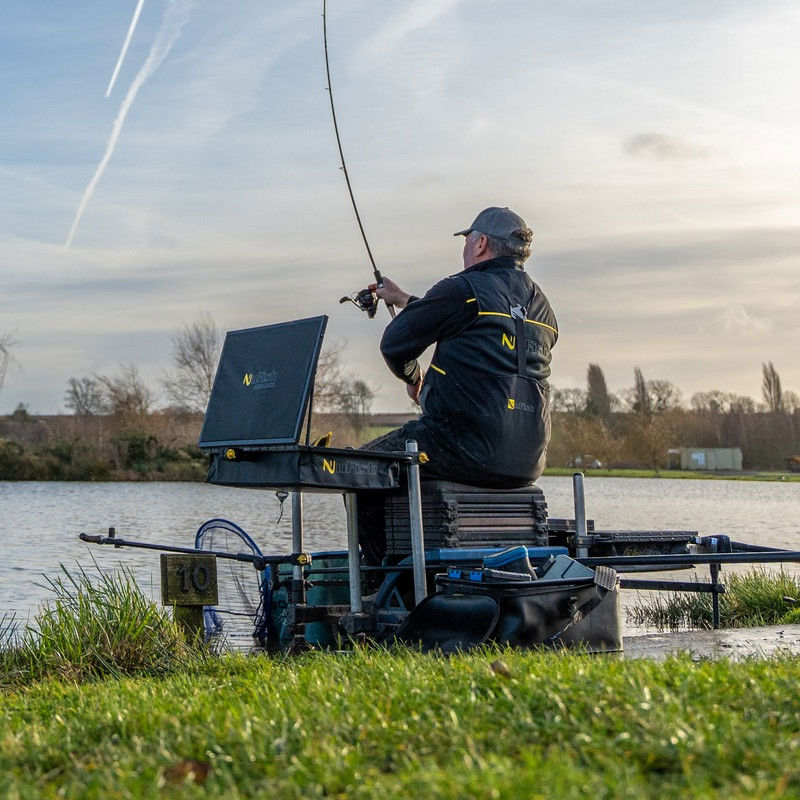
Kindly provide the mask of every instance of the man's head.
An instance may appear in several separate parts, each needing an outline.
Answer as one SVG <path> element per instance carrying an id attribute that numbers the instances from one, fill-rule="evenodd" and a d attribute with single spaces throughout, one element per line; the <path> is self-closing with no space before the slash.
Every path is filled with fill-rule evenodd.
<path id="1" fill-rule="evenodd" d="M 490 207 L 480 212 L 470 227 L 453 235 L 465 235 L 465 243 L 463 256 L 465 269 L 488 259 L 504 256 L 513 257 L 520 267 L 530 256 L 532 232 L 521 217 L 506 207 Z"/>

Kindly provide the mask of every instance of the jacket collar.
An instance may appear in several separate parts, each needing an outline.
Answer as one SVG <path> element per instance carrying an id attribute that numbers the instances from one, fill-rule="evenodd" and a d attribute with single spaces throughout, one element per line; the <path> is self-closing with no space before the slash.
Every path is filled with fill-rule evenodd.
<path id="1" fill-rule="evenodd" d="M 464 272 L 483 271 L 500 267 L 505 268 L 519 269 L 520 271 L 524 271 L 524 265 L 519 265 L 513 257 L 509 256 L 501 256 L 480 262 L 462 271 Z"/>

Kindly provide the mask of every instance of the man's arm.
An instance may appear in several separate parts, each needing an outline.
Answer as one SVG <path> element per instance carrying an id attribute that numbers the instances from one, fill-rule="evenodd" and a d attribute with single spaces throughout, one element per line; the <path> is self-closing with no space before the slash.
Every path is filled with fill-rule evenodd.
<path id="1" fill-rule="evenodd" d="M 444 279 L 435 285 L 421 298 L 414 298 L 406 293 L 400 299 L 408 298 L 405 308 L 385 329 L 380 346 L 381 352 L 391 372 L 414 389 L 417 399 L 421 385 L 422 371 L 417 359 L 429 346 L 442 339 L 457 333 L 475 317 L 475 304 L 466 303 L 470 293 L 466 282 L 456 277 Z M 400 291 L 396 284 L 391 285 Z"/>

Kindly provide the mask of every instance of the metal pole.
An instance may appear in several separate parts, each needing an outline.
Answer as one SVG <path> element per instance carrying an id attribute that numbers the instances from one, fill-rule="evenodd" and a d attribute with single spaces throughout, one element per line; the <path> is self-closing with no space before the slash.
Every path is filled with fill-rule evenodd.
<path id="1" fill-rule="evenodd" d="M 302 552 L 303 546 L 303 511 L 302 492 L 296 491 L 292 493 L 292 547 L 295 552 Z M 303 580 L 303 570 L 302 566 L 298 564 L 293 567 L 293 573 L 291 599 L 295 603 L 301 603 L 305 602 Z"/>
<path id="2" fill-rule="evenodd" d="M 573 474 L 573 486 L 575 517 L 576 531 L 576 554 L 578 558 L 588 558 L 586 513 L 585 510 L 584 477 L 582 473 L 578 472 Z"/>
<path id="3" fill-rule="evenodd" d="M 411 546 L 414 582 L 415 601 L 418 605 L 427 595 L 425 556 L 419 466 L 416 460 L 407 465 Z M 417 442 L 409 439 L 406 443 L 406 453 L 417 453 Z"/>
<path id="4" fill-rule="evenodd" d="M 348 556 L 348 565 L 350 596 L 350 608 L 352 613 L 361 613 L 363 609 L 362 604 L 362 596 L 360 562 L 360 554 L 358 538 L 357 499 L 355 493 L 346 493 L 344 497 L 345 501 L 347 524 Z"/>
<path id="5" fill-rule="evenodd" d="M 715 630 L 720 627 L 720 619 L 719 598 L 720 590 L 719 581 L 720 565 L 717 563 L 712 563 L 709 565 L 710 571 L 710 575 L 712 587 L 712 625 Z"/>

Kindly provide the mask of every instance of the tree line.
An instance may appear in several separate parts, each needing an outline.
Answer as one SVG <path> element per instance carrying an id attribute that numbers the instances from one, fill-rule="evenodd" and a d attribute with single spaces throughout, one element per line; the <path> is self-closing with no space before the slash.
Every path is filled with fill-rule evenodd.
<path id="1" fill-rule="evenodd" d="M 779 373 L 772 362 L 762 364 L 760 403 L 750 397 L 714 389 L 695 393 L 686 402 L 680 389 L 668 380 L 646 379 L 639 367 L 634 368 L 632 386 L 617 393 L 608 390 L 603 370 L 597 363 L 588 365 L 585 388 L 554 389 L 552 393 L 553 437 L 548 450 L 548 464 L 562 466 L 590 465 L 597 462 L 610 467 L 666 467 L 668 449 L 680 447 L 738 447 L 742 449 L 744 469 L 784 469 L 789 458 L 800 452 L 800 399 L 794 391 L 783 390 Z"/>
<path id="2" fill-rule="evenodd" d="M 136 365 L 120 365 L 114 374 L 92 373 L 68 379 L 63 402 L 71 414 L 58 417 L 33 418 L 23 403 L 7 418 L 0 418 L 0 479 L 72 479 L 77 480 L 136 479 L 199 480 L 205 477 L 206 459 L 196 446 L 206 405 L 211 392 L 222 343 L 220 332 L 210 315 L 204 313 L 172 335 L 170 365 L 163 372 L 156 387 L 146 383 Z M 319 359 L 313 398 L 315 416 L 312 436 L 319 436 L 334 428 L 339 446 L 354 445 L 368 437 L 368 423 L 374 392 L 366 382 L 346 372 L 341 363 L 342 344 L 324 347 Z M 13 337 L 0 335 L 0 389 L 7 369 L 13 362 Z"/>
<path id="3" fill-rule="evenodd" d="M 134 365 L 122 365 L 112 374 L 93 373 L 69 378 L 63 399 L 70 416 L 33 420 L 22 405 L 7 418 L 0 418 L 0 479 L 31 478 L 94 479 L 118 478 L 203 479 L 207 462 L 196 446 L 203 414 L 210 394 L 221 347 L 221 336 L 211 316 L 204 313 L 172 335 L 170 362 L 155 387 L 148 384 Z M 762 364 L 761 401 L 717 389 L 695 393 L 686 401 L 680 389 L 668 380 L 646 378 L 639 367 L 633 368 L 633 386 L 616 393 L 609 391 L 601 366 L 589 363 L 585 386 L 552 390 L 553 436 L 547 453 L 550 466 L 587 466 L 597 462 L 609 467 L 665 467 L 670 447 L 740 447 L 745 468 L 782 469 L 787 459 L 800 453 L 800 400 L 794 391 L 785 390 L 773 362 Z M 377 434 L 368 425 L 374 392 L 368 384 L 342 368 L 342 345 L 324 348 L 319 360 L 314 392 L 314 437 L 334 429 L 338 446 L 357 445 Z M 0 332 L 0 390 L 8 370 L 14 365 L 14 336 Z"/>

